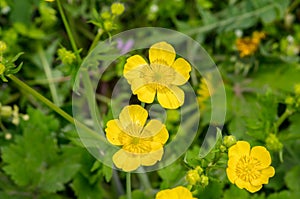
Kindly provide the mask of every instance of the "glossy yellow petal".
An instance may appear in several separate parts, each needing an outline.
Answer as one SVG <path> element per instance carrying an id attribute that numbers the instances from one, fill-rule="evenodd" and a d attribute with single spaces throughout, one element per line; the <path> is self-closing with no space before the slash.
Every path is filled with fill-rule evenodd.
<path id="1" fill-rule="evenodd" d="M 126 172 L 130 172 L 136 170 L 140 165 L 140 158 L 138 158 L 138 155 L 133 154 L 126 151 L 122 149 L 118 151 L 113 155 L 113 161 L 116 166 L 117 167 L 121 169 Z"/>
<path id="2" fill-rule="evenodd" d="M 158 100 L 162 107 L 170 109 L 176 109 L 182 105 L 183 105 L 184 101 L 184 93 L 181 89 L 176 86 L 171 86 L 167 87 L 159 88 L 157 91 L 157 96 Z"/>
<path id="3" fill-rule="evenodd" d="M 111 144 L 116 145 L 123 145 L 127 143 L 130 139 L 129 135 L 126 134 L 121 128 L 121 126 L 119 120 L 115 119 L 116 120 L 111 120 L 107 123 L 107 127 L 105 130 L 107 139 Z"/>
<path id="4" fill-rule="evenodd" d="M 250 154 L 250 144 L 248 142 L 244 141 L 238 141 L 237 143 L 229 148 L 228 155 L 229 159 L 232 156 L 237 156 L 237 158 L 241 157 L 242 156 L 249 156 Z"/>
<path id="5" fill-rule="evenodd" d="M 250 182 L 243 181 L 242 179 L 238 178 L 236 178 L 235 183 L 236 184 L 238 188 L 242 189 L 248 187 L 250 184 Z"/>
<path id="6" fill-rule="evenodd" d="M 126 60 L 126 64 L 125 64 L 123 72 L 125 76 L 129 71 L 135 70 L 138 71 L 139 69 L 137 68 L 143 68 L 143 67 L 148 65 L 148 64 L 145 60 L 144 58 L 139 55 L 135 55 L 130 57 Z"/>
<path id="7" fill-rule="evenodd" d="M 166 189 L 168 190 L 163 190 L 157 193 L 156 197 L 154 198 L 157 199 L 180 199 L 177 194 L 177 193 L 171 190 L 172 189 Z"/>
<path id="8" fill-rule="evenodd" d="M 162 148 L 160 149 L 155 151 L 151 151 L 150 153 L 145 154 L 141 154 L 140 157 L 141 165 L 146 166 L 151 166 L 155 164 L 156 164 L 157 161 L 160 161 L 163 155 L 163 150 Z"/>
<path id="9" fill-rule="evenodd" d="M 119 116 L 119 117 L 122 127 L 126 129 L 126 133 L 134 136 L 139 134 L 141 131 L 146 122 L 148 116 L 148 112 L 145 109 L 138 105 L 130 105 L 123 108 Z"/>
<path id="10" fill-rule="evenodd" d="M 133 91 L 133 94 L 137 95 L 138 99 L 143 102 L 148 103 L 152 103 L 154 100 L 156 92 L 155 88 L 152 85 L 148 84 L 146 85 L 145 85 L 139 88 L 138 89 Z"/>
<path id="11" fill-rule="evenodd" d="M 172 65 L 175 59 L 176 55 L 174 48 L 169 44 L 165 42 L 160 42 L 151 46 L 149 50 L 149 55 L 150 63 L 154 63 L 170 66 Z"/>
<path id="12" fill-rule="evenodd" d="M 191 66 L 190 65 L 186 60 L 182 58 L 177 58 L 179 59 L 176 59 L 172 66 L 176 72 L 175 78 L 173 82 L 174 85 L 181 85 L 187 82 L 190 77 Z"/>
<path id="13" fill-rule="evenodd" d="M 164 124 L 162 124 L 159 120 L 153 119 L 154 120 L 150 120 L 148 124 L 146 125 L 141 134 L 141 137 L 144 138 L 152 138 L 148 140 L 150 140 L 154 142 L 157 142 L 163 144 L 167 141 L 169 136 L 168 133 L 168 132 Z"/>
<path id="14" fill-rule="evenodd" d="M 237 176 L 235 170 L 232 168 L 228 167 L 226 170 L 227 176 L 230 182 L 234 184 L 236 179 L 239 177 Z"/>
<path id="15" fill-rule="evenodd" d="M 178 198 L 183 199 L 193 199 L 192 193 L 186 188 L 182 186 L 178 186 L 178 187 L 172 189 L 172 191 L 176 192 L 178 197 Z"/>
<path id="16" fill-rule="evenodd" d="M 246 188 L 249 192 L 253 193 L 259 191 L 262 187 L 262 185 L 254 186 L 249 183 L 249 184 Z"/>
<path id="17" fill-rule="evenodd" d="M 254 186 L 259 186 L 263 184 L 268 184 L 269 182 L 269 178 L 274 176 L 275 174 L 275 169 L 271 166 L 269 166 L 269 167 L 260 171 L 261 172 L 261 176 L 258 178 L 251 181 L 251 184 Z"/>
<path id="18" fill-rule="evenodd" d="M 271 163 L 271 158 L 270 154 L 265 147 L 260 146 L 256 146 L 251 149 L 251 153 L 250 154 L 251 158 L 255 158 L 256 159 L 260 162 L 259 166 L 256 166 L 260 169 L 267 168 Z"/>

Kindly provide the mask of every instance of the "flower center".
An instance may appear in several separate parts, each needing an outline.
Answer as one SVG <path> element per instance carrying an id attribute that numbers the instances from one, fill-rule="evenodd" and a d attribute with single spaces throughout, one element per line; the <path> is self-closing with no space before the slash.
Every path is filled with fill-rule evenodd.
<path id="1" fill-rule="evenodd" d="M 244 181 L 248 181 L 248 182 L 258 178 L 261 174 L 258 168 L 259 165 L 261 164 L 260 161 L 254 158 L 248 156 L 244 156 L 239 159 L 239 160 L 236 167 L 236 173 L 238 177 Z"/>
<path id="2" fill-rule="evenodd" d="M 149 67 L 145 67 L 147 68 L 143 71 L 142 75 L 144 79 L 147 84 L 155 84 L 155 86 L 159 87 L 163 86 L 164 87 L 170 85 L 173 81 L 175 77 L 176 73 L 176 72 L 172 67 L 157 63 L 151 63 Z"/>

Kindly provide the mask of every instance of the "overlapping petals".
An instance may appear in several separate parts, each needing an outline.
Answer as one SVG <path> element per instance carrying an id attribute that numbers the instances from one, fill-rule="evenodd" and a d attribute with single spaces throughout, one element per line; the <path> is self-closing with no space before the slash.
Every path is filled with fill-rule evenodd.
<path id="1" fill-rule="evenodd" d="M 154 165 L 157 161 L 161 160 L 163 153 L 163 146 L 168 139 L 169 135 L 165 125 L 158 120 L 153 119 L 146 123 L 148 117 L 148 113 L 145 109 L 138 105 L 131 105 L 123 108 L 119 116 L 119 119 L 110 120 L 107 124 L 106 133 L 107 140 L 113 145 L 122 146 L 122 148 L 113 155 L 113 161 L 116 167 L 120 168 L 127 172 L 135 170 L 141 165 L 145 166 L 149 166 Z"/>
<path id="2" fill-rule="evenodd" d="M 191 66 L 185 59 L 179 58 L 175 60 L 176 56 L 174 48 L 169 44 L 165 42 L 160 42 L 151 46 L 149 50 L 149 56 L 150 64 L 147 63 L 144 58 L 139 55 L 135 55 L 128 58 L 124 67 L 124 75 L 131 87 L 132 92 L 136 95 L 140 101 L 147 103 L 153 103 L 156 93 L 158 101 L 164 108 L 175 109 L 181 106 L 184 102 L 184 93 L 178 86 L 185 84 L 190 77 Z"/>
<path id="3" fill-rule="evenodd" d="M 268 184 L 270 177 L 274 176 L 275 172 L 274 167 L 270 166 L 271 162 L 271 158 L 270 154 L 265 147 L 259 146 L 254 147 L 250 150 L 250 143 L 243 141 L 239 141 L 229 149 L 228 155 L 229 159 L 228 162 L 228 166 L 226 170 L 227 175 L 230 182 L 237 185 L 241 189 L 245 188 L 250 192 L 255 192 L 261 189 L 263 184 Z"/>

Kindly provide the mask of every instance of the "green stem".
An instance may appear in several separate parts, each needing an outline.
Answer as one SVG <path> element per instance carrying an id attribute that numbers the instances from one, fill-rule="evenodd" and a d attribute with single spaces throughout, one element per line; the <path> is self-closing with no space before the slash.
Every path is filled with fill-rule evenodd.
<path id="1" fill-rule="evenodd" d="M 99 140 L 100 141 L 106 142 L 105 138 L 100 135 L 96 132 L 91 129 L 82 123 L 75 119 L 67 113 L 57 106 L 52 102 L 33 89 L 29 86 L 20 80 L 15 76 L 11 74 L 8 77 L 13 81 L 22 89 L 28 93 L 29 93 L 39 100 L 45 104 L 51 109 L 60 115 L 64 118 L 71 123 L 75 125 L 79 128 L 83 129 L 83 130 L 94 138 Z"/>
<path id="2" fill-rule="evenodd" d="M 91 81 L 90 80 L 89 74 L 88 71 L 84 70 L 83 72 L 82 70 L 82 75 L 84 87 L 86 92 L 86 95 L 88 103 L 89 109 L 94 125 L 95 126 L 97 131 L 99 131 L 101 127 L 99 126 L 98 117 L 99 115 L 98 110 L 96 105 L 95 96 L 95 92 Z"/>
<path id="3" fill-rule="evenodd" d="M 98 29 L 97 35 L 95 37 L 89 49 L 88 53 L 90 53 L 95 47 L 100 39 L 101 35 L 103 34 L 103 30 L 102 29 Z"/>
<path id="4" fill-rule="evenodd" d="M 137 173 L 138 177 L 140 181 L 143 185 L 146 191 L 152 191 L 152 187 L 149 180 L 148 175 L 145 173 Z"/>
<path id="5" fill-rule="evenodd" d="M 38 45 L 38 54 L 42 63 L 42 65 L 44 69 L 47 79 L 50 90 L 54 104 L 57 104 L 55 105 L 60 106 L 60 104 L 56 88 L 54 83 L 51 81 L 50 80 L 54 79 L 53 78 L 50 66 L 47 60 L 43 49 L 41 45 Z"/>
<path id="6" fill-rule="evenodd" d="M 55 1 L 57 2 L 58 8 L 64 24 L 66 30 L 71 43 L 71 45 L 73 49 L 73 50 L 76 54 L 77 59 L 80 64 L 82 60 L 78 51 L 78 49 L 74 38 L 72 32 L 68 23 L 66 17 L 62 8 L 62 6 L 60 0 Z"/>
<path id="7" fill-rule="evenodd" d="M 293 111 L 287 108 L 285 111 L 279 118 L 276 122 L 275 125 L 276 131 L 274 132 L 277 132 L 277 130 L 280 126 L 293 112 Z"/>
<path id="8" fill-rule="evenodd" d="M 131 188 L 131 174 L 132 173 L 128 172 L 126 174 L 126 187 L 127 199 L 132 199 Z"/>

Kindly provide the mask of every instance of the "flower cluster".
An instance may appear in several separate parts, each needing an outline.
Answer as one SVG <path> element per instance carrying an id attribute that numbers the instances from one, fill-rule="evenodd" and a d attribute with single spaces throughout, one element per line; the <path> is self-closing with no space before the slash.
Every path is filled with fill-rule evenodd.
<path id="1" fill-rule="evenodd" d="M 238 38 L 236 41 L 236 46 L 240 54 L 240 57 L 243 57 L 248 56 L 254 54 L 257 50 L 261 40 L 265 38 L 265 33 L 261 32 L 254 31 L 251 37 Z"/>
<path id="2" fill-rule="evenodd" d="M 150 46 L 149 55 L 150 65 L 139 55 L 134 55 L 128 58 L 124 67 L 124 75 L 131 87 L 132 92 L 137 95 L 138 99 L 142 102 L 153 103 L 156 93 L 159 102 L 163 108 L 175 109 L 181 106 L 184 102 L 184 92 L 177 86 L 182 85 L 188 81 L 191 68 L 190 64 L 182 58 L 175 59 L 176 55 L 174 48 L 169 44 L 165 42 L 160 42 Z M 114 154 L 112 158 L 115 166 L 127 172 L 134 171 L 140 166 L 152 166 L 163 157 L 163 147 L 169 138 L 169 134 L 165 125 L 158 120 L 154 119 L 147 122 L 148 117 L 148 113 L 144 108 L 139 105 L 130 105 L 123 108 L 118 119 L 111 120 L 107 123 L 106 134 L 107 139 L 112 145 L 121 146 L 121 149 Z"/>

